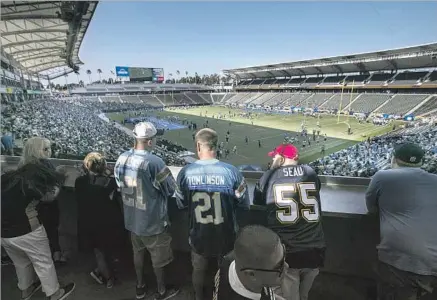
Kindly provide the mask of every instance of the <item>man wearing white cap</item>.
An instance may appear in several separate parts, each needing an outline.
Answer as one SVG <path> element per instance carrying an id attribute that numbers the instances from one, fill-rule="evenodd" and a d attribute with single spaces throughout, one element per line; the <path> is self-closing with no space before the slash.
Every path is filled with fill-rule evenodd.
<path id="1" fill-rule="evenodd" d="M 169 221 L 167 210 L 167 199 L 174 194 L 176 183 L 169 169 L 162 159 L 150 152 L 156 144 L 156 136 L 162 135 L 151 122 L 141 122 L 136 125 L 133 131 L 135 139 L 134 148 L 123 153 L 117 160 L 114 171 L 117 183 L 120 188 L 123 200 L 125 224 L 126 229 L 130 230 L 134 256 L 134 262 L 137 278 L 136 299 L 145 299 L 146 293 L 146 287 L 143 279 L 144 257 L 146 249 L 150 254 L 154 271 L 157 280 L 158 290 L 154 299 L 161 300 L 168 299 L 174 296 L 179 292 L 177 288 L 166 286 L 164 279 L 164 267 L 173 261 L 173 255 L 171 247 L 171 237 L 168 231 Z"/>

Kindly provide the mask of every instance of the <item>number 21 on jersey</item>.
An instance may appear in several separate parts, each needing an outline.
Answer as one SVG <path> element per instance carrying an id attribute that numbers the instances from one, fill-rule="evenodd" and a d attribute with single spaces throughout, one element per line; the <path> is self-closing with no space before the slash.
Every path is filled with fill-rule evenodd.
<path id="1" fill-rule="evenodd" d="M 297 222 L 302 217 L 308 222 L 318 222 L 320 218 L 320 211 L 319 204 L 315 196 L 309 196 L 309 192 L 317 192 L 315 183 L 297 183 L 295 184 L 274 184 L 273 189 L 275 203 L 278 208 L 276 212 L 276 217 L 281 224 L 292 224 Z M 305 208 L 299 209 L 299 201 Z M 298 194 L 299 200 L 292 197 L 297 196 Z"/>
<path id="2" fill-rule="evenodd" d="M 209 224 L 213 223 L 214 225 L 218 225 L 224 222 L 223 213 L 222 215 L 221 197 L 219 192 L 208 193 L 202 192 L 196 192 L 192 197 L 192 201 L 197 204 L 195 211 L 195 217 L 197 222 L 203 224 Z"/>

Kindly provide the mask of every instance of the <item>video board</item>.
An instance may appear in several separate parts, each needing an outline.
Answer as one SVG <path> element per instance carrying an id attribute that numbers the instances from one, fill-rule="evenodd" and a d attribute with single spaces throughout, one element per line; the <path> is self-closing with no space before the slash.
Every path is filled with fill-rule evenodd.
<path id="1" fill-rule="evenodd" d="M 160 83 L 164 82 L 164 72 L 163 68 L 150 68 L 134 67 L 116 66 L 116 77 L 128 77 L 129 81 L 144 82 L 153 82 Z"/>

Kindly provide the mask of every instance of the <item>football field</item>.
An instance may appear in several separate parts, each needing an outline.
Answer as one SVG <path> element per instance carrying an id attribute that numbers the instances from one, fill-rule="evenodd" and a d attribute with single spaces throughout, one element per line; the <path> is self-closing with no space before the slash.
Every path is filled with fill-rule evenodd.
<path id="1" fill-rule="evenodd" d="M 221 159 L 236 165 L 250 164 L 264 167 L 271 159 L 266 154 L 283 141 L 286 133 L 294 138 L 299 137 L 299 142 L 295 144 L 299 149 L 301 162 L 308 163 L 322 156 L 320 147 L 325 144 L 325 155 L 332 153 L 350 146 L 369 137 L 383 134 L 392 130 L 392 125 L 382 126 L 376 126 L 370 123 L 360 124 L 354 117 L 341 116 L 338 123 L 338 116 L 322 115 L 318 118 L 299 114 L 287 115 L 260 113 L 256 112 L 253 120 L 238 115 L 245 111 L 238 109 L 230 109 L 223 107 L 204 106 L 185 109 L 172 108 L 161 112 L 148 113 L 158 117 L 178 116 L 180 120 L 186 120 L 196 122 L 200 130 L 208 119 L 208 126 L 218 132 L 220 141 L 225 141 L 225 147 L 232 152 L 227 159 Z M 183 129 L 167 130 L 164 137 L 185 147 L 190 151 L 194 152 L 193 131 L 183 127 Z M 304 138 L 297 134 L 304 120 L 306 125 L 311 144 L 303 147 L 302 142 Z M 320 125 L 320 139 L 318 143 L 312 139 L 312 130 L 317 128 L 317 121 Z M 108 114 L 109 119 L 120 121 L 127 115 L 117 114 Z M 228 129 L 230 133 L 229 144 L 224 140 Z M 352 135 L 347 134 L 348 125 L 344 122 L 350 123 Z M 225 119 L 217 119 L 218 114 L 226 115 Z M 233 155 L 232 150 L 233 146 L 237 146 L 237 153 Z M 229 117 L 229 112 L 236 113 L 236 117 Z M 323 137 L 324 133 L 327 137 L 326 143 Z M 248 137 L 248 145 L 245 141 L 246 136 Z M 257 140 L 262 142 L 260 148 Z M 125 126 L 132 128 L 131 123 Z"/>

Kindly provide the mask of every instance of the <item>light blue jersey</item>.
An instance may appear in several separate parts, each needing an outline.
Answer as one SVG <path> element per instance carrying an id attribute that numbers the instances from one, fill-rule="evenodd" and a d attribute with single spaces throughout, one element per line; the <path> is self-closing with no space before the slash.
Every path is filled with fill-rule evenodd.
<path id="1" fill-rule="evenodd" d="M 124 210 L 125 228 L 131 232 L 141 236 L 150 236 L 162 233 L 169 224 L 169 220 L 167 210 L 167 199 L 173 195 L 176 187 L 176 183 L 169 169 L 161 158 L 144 150 L 136 150 L 132 149 L 122 154 L 117 160 L 114 171 L 117 183 L 120 188 L 124 206 Z"/>

